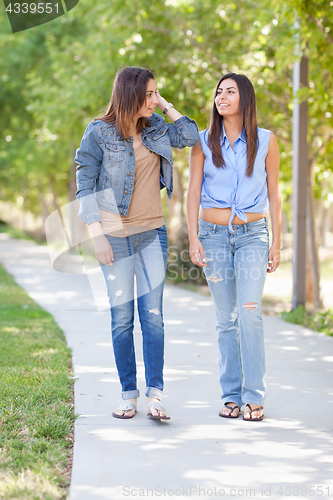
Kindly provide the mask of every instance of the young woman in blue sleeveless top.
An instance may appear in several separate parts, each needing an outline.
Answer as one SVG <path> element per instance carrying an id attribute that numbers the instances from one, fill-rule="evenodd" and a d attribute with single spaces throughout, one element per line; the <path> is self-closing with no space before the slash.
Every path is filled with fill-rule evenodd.
<path id="1" fill-rule="evenodd" d="M 258 421 L 264 419 L 263 406 L 266 391 L 264 337 L 261 309 L 261 301 L 266 274 L 276 271 L 280 258 L 281 199 L 278 186 L 279 170 L 279 153 L 276 137 L 269 131 L 257 127 L 255 92 L 247 76 L 230 73 L 221 78 L 216 88 L 210 127 L 200 133 L 200 141 L 190 151 L 190 180 L 187 198 L 187 212 L 191 259 L 193 263 L 204 268 L 205 275 L 214 301 L 219 352 L 220 380 L 224 407 L 218 415 L 228 418 L 238 418 L 242 404 L 246 405 L 243 420 Z M 272 240 L 269 247 L 269 234 L 265 214 L 269 208 L 272 231 Z"/>

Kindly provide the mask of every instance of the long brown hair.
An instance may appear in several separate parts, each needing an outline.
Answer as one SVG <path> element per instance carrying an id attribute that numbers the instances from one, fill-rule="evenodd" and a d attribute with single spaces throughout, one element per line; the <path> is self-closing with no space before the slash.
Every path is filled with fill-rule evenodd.
<path id="1" fill-rule="evenodd" d="M 239 104 L 239 108 L 240 118 L 245 129 L 247 149 L 247 167 L 246 174 L 249 178 L 253 173 L 254 163 L 258 148 L 257 117 L 255 92 L 252 84 L 246 76 L 234 73 L 228 73 L 220 79 L 216 87 L 208 137 L 208 146 L 212 152 L 213 163 L 217 167 L 226 168 L 225 160 L 222 155 L 221 145 L 220 141 L 223 121 L 223 117 L 218 113 L 215 100 L 221 82 L 229 78 L 235 81 L 238 87 L 240 97 Z"/>
<path id="2" fill-rule="evenodd" d="M 121 69 L 117 72 L 114 83 L 110 101 L 103 117 L 95 118 L 95 120 L 101 120 L 107 123 L 115 124 L 116 128 L 116 132 L 124 138 L 128 138 L 130 134 L 130 129 L 133 117 L 143 105 L 146 99 L 146 93 L 148 81 L 155 78 L 152 70 L 139 67 L 133 67 L 129 66 Z M 146 118 L 140 117 L 137 123 L 137 132 L 141 132 L 146 127 L 150 125 Z"/>

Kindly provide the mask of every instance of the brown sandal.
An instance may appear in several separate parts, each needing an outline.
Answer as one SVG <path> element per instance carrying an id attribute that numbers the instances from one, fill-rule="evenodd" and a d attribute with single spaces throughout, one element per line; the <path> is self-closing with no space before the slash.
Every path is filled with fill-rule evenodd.
<path id="1" fill-rule="evenodd" d="M 222 412 L 223 411 L 219 412 L 219 416 L 225 418 L 238 418 L 239 416 L 239 412 L 238 412 L 237 416 L 232 416 L 233 411 L 238 408 L 238 409 L 240 412 L 240 408 L 236 403 L 234 407 L 229 406 L 227 403 L 224 406 L 227 408 L 232 410 L 230 414 L 228 415 L 222 413 Z"/>
<path id="2" fill-rule="evenodd" d="M 148 418 L 156 420 L 170 420 L 170 417 L 161 415 L 160 412 L 163 411 L 165 412 L 164 408 L 162 406 L 159 402 L 155 401 L 151 401 L 153 402 L 150 402 L 148 412 L 147 414 Z M 158 415 L 154 415 L 150 412 L 152 408 L 156 409 L 159 413 Z"/>
<path id="3" fill-rule="evenodd" d="M 122 415 L 113 412 L 112 415 L 114 418 L 125 419 L 129 419 L 134 417 L 136 415 L 135 414 L 129 416 L 125 414 L 133 409 L 134 409 L 136 414 L 137 410 L 137 406 L 136 404 L 132 402 L 124 401 L 116 411 L 122 411 L 126 412 Z"/>
<path id="4" fill-rule="evenodd" d="M 252 413 L 256 411 L 263 410 L 263 406 L 262 406 L 252 409 L 250 404 L 246 404 L 246 407 L 248 407 L 250 411 L 250 416 L 249 418 L 245 418 L 245 414 L 244 412 L 243 420 L 250 421 L 261 421 L 264 419 L 264 415 L 263 415 L 259 417 L 252 417 Z"/>

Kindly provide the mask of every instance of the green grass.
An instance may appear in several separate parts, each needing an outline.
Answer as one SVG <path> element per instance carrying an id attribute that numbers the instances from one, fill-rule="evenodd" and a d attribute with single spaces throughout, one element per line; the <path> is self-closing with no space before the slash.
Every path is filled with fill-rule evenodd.
<path id="1" fill-rule="evenodd" d="M 289 312 L 282 312 L 282 318 L 286 321 L 296 324 L 302 325 L 310 328 L 316 331 L 322 332 L 327 334 L 333 336 L 333 311 L 332 309 L 322 312 L 310 312 L 306 310 L 303 306 L 300 306 L 295 309 Z"/>
<path id="2" fill-rule="evenodd" d="M 13 499 L 65 499 L 68 493 L 73 437 L 73 426 L 75 418 L 73 407 L 73 381 L 70 370 L 71 353 L 66 344 L 64 335 L 50 314 L 37 305 L 0 265 L 0 368 L 1 372 L 0 403 L 1 430 L 0 435 L 0 498 L 8 500 Z"/>
<path id="3" fill-rule="evenodd" d="M 46 241 L 42 241 L 32 236 L 27 232 L 21 229 L 15 227 L 0 220 L 0 233 L 5 233 L 9 236 L 13 238 L 30 240 L 35 242 L 41 245 L 46 243 Z"/>

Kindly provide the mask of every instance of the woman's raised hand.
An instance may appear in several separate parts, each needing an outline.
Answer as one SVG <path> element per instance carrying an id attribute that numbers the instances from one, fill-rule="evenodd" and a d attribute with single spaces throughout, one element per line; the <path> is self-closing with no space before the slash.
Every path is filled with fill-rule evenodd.
<path id="1" fill-rule="evenodd" d="M 164 110 L 168 103 L 160 94 L 157 88 L 156 91 L 156 96 L 158 100 L 158 104 L 157 105 L 162 111 Z"/>
<path id="2" fill-rule="evenodd" d="M 198 238 L 194 238 L 194 239 L 190 241 L 190 258 L 193 264 L 197 265 L 201 267 L 205 267 L 207 264 L 205 263 L 204 250 L 202 245 L 199 239 Z"/>

